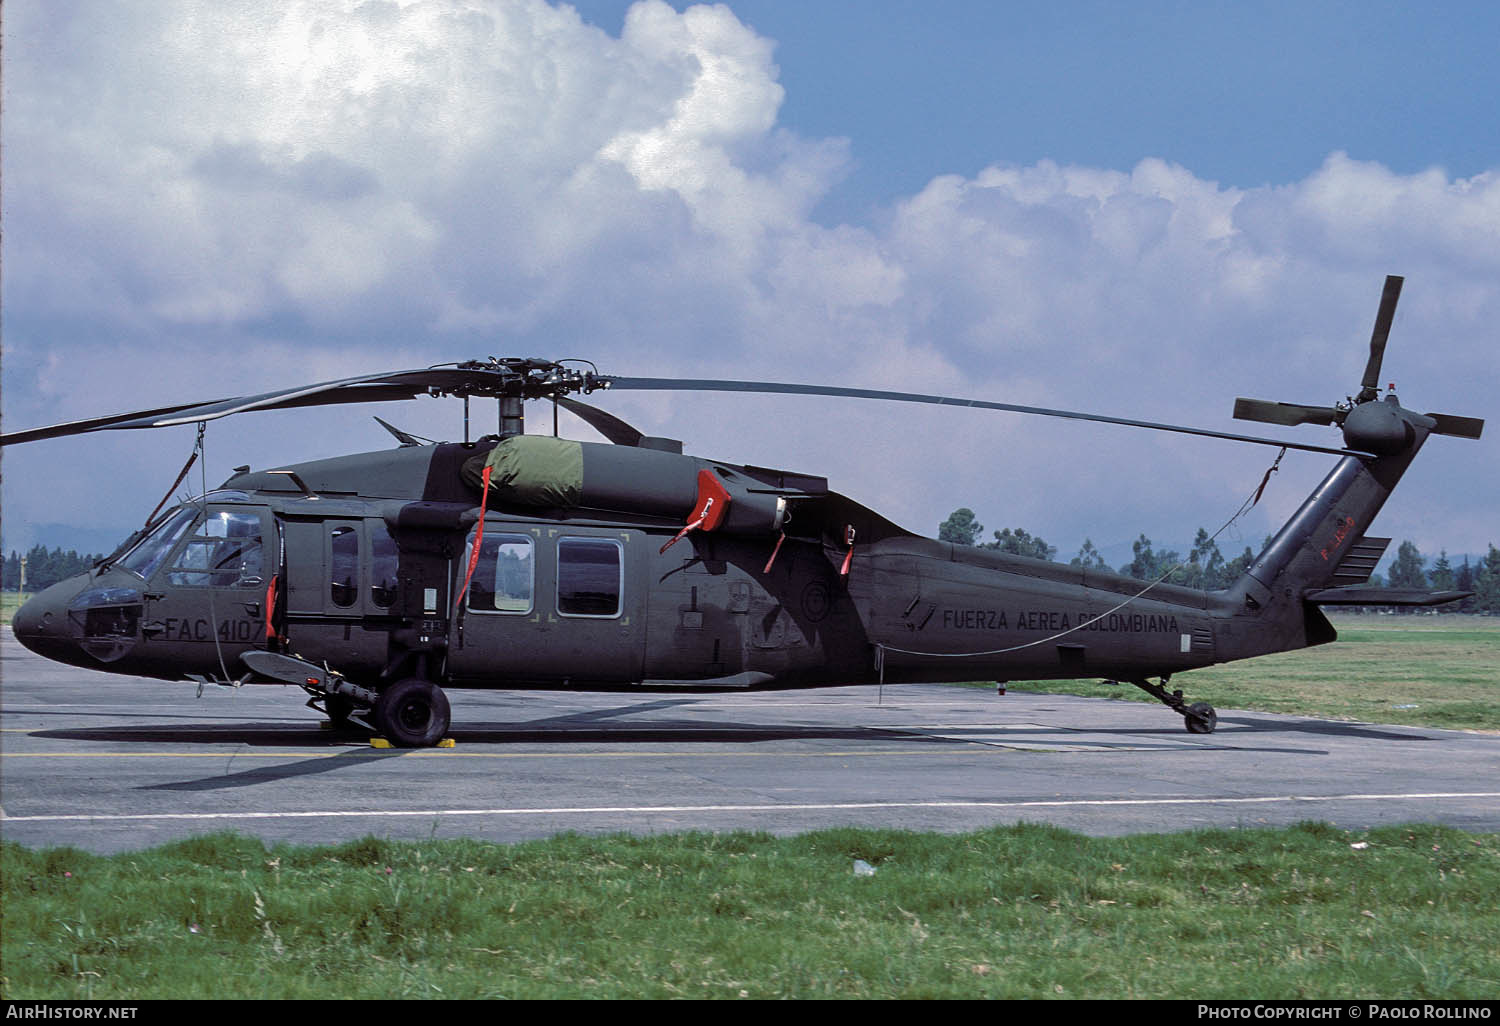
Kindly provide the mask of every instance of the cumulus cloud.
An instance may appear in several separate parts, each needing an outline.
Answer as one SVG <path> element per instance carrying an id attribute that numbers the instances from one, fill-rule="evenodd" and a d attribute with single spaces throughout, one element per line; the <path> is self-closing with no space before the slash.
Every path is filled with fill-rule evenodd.
<path id="1" fill-rule="evenodd" d="M 5 416 L 16 428 L 114 410 L 481 355 L 585 356 L 618 373 L 791 379 L 974 396 L 1225 428 L 1234 395 L 1328 404 L 1356 388 L 1384 273 L 1410 276 L 1386 367 L 1415 406 L 1486 417 L 1500 369 L 1492 328 L 1500 312 L 1500 176 L 1453 180 L 1437 169 L 1406 176 L 1336 153 L 1304 181 L 1252 190 L 1224 188 L 1162 158 L 1125 170 L 997 163 L 973 176 L 942 175 L 864 225 L 820 226 L 809 214 L 846 174 L 860 141 L 802 138 L 782 127 L 774 47 L 721 6 L 676 10 L 653 0 L 632 7 L 618 39 L 541 0 L 182 2 L 141 5 L 7 4 L 5 194 Z M 927 533 L 956 505 L 970 505 L 992 526 L 1023 526 L 1065 548 L 1152 532 L 1176 541 L 1234 508 L 1274 452 L 1012 417 L 802 400 L 618 395 L 600 400 L 652 432 L 688 437 L 690 450 L 830 474 L 837 486 Z M 1413 473 L 1424 482 L 1380 526 L 1429 548 L 1476 549 L 1494 539 L 1495 484 L 1472 485 L 1474 459 L 1492 444 L 1439 440 Z M 359 412 L 294 414 L 213 429 L 224 464 L 310 458 L 383 444 Z M 91 487 L 44 472 L 69 442 L 6 453 L 6 529 L 90 507 Z M 128 475 L 118 505 L 151 507 L 183 453 L 133 433 L 97 443 Z M 1245 531 L 1251 545 L 1328 464 L 1308 458 Z M 397 416 L 423 434 L 456 435 L 454 412 L 416 403 Z"/>

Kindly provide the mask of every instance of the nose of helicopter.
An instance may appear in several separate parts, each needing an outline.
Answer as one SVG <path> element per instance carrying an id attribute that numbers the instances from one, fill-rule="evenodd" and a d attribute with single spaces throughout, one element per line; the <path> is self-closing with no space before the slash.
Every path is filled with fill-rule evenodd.
<path id="1" fill-rule="evenodd" d="M 12 621 L 12 629 L 17 640 L 28 649 L 47 658 L 64 662 L 78 662 L 83 655 L 70 628 L 67 613 L 68 604 L 89 583 L 85 574 L 58 583 L 38 593 L 20 607 Z"/>

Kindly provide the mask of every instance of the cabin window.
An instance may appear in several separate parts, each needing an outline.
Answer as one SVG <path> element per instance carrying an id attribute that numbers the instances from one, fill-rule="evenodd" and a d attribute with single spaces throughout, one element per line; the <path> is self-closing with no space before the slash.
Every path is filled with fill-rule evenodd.
<path id="1" fill-rule="evenodd" d="M 368 521 L 371 540 L 371 600 L 377 608 L 388 608 L 394 604 L 398 593 L 398 577 L 399 559 L 397 547 L 384 522 L 379 520 Z"/>
<path id="2" fill-rule="evenodd" d="M 222 510 L 211 512 L 198 526 L 194 534 L 177 554 L 168 571 L 168 581 L 172 586 L 207 587 L 252 586 L 263 584 L 261 519 L 258 513 Z"/>
<path id="3" fill-rule="evenodd" d="M 620 614 L 623 585 L 623 545 L 615 539 L 571 537 L 558 540 L 558 586 L 557 609 L 560 614 L 572 616 L 615 617 Z"/>
<path id="4" fill-rule="evenodd" d="M 479 555 L 465 601 L 468 609 L 473 611 L 517 614 L 530 613 L 533 607 L 534 575 L 533 540 L 529 535 L 487 532 L 483 538 Z M 466 569 L 473 550 L 472 533 L 461 566 Z"/>
<path id="5" fill-rule="evenodd" d="M 352 526 L 333 527 L 331 534 L 330 585 L 330 597 L 335 606 L 351 607 L 357 600 L 359 592 L 358 582 L 359 572 L 359 540 L 356 528 Z"/>

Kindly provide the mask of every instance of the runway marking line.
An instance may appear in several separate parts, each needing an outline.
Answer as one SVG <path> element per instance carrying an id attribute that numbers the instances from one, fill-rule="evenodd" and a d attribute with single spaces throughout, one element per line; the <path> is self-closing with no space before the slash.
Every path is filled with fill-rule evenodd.
<path id="1" fill-rule="evenodd" d="M 339 810 L 288 812 L 221 812 L 189 813 L 5 815 L 5 821 L 12 824 L 40 822 L 95 822 L 298 819 L 315 818 L 381 818 L 623 814 L 785 812 L 794 811 L 852 811 L 898 809 L 1001 809 L 1229 805 L 1371 801 L 1500 798 L 1500 792 L 1444 793 L 1309 795 L 1238 797 L 1112 799 L 1071 799 L 1016 801 L 941 801 L 698 805 L 396 810 Z"/>

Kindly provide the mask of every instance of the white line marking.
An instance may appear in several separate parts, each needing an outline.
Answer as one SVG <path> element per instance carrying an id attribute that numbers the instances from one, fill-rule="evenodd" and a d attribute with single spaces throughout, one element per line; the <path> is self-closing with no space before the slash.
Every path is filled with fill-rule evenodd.
<path id="1" fill-rule="evenodd" d="M 268 819 L 495 816 L 761 812 L 872 810 L 908 808 L 915 809 L 996 809 L 1265 804 L 1276 803 L 1500 798 L 1500 792 L 1440 793 L 1309 795 L 1246 797 L 1039 800 L 1033 801 L 944 801 L 699 805 L 397 810 L 346 810 L 286 812 L 222 812 L 190 813 L 6 815 L 7 824 L 35 822 L 103 822 L 157 820 L 247 820 Z"/>

